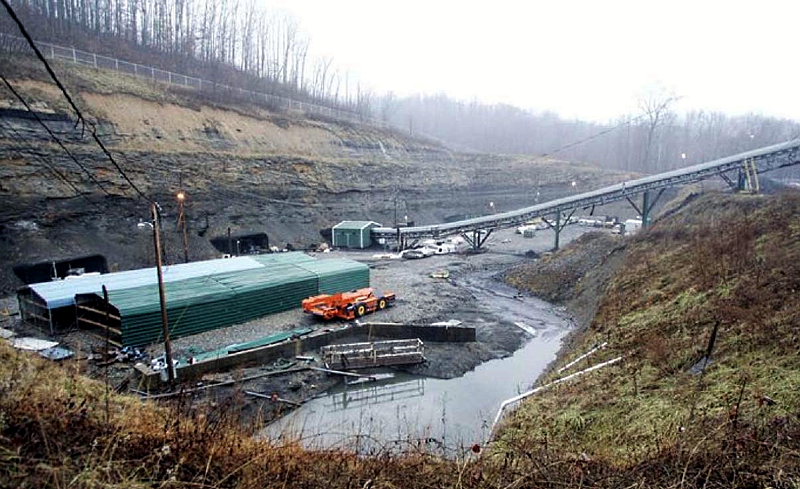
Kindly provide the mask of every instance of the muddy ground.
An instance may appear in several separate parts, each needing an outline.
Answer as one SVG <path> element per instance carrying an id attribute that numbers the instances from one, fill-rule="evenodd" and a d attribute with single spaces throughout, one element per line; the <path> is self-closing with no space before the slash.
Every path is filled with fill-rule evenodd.
<path id="1" fill-rule="evenodd" d="M 346 257 L 370 264 L 372 285 L 378 291 L 393 291 L 398 298 L 394 307 L 367 318 L 379 321 L 426 324 L 453 319 L 476 328 L 477 342 L 465 344 L 425 343 L 426 363 L 409 371 L 436 378 L 456 378 L 485 361 L 510 355 L 523 343 L 526 334 L 500 312 L 490 310 L 478 300 L 487 301 L 499 275 L 510 267 L 535 261 L 525 254 L 531 251 L 540 256 L 552 247 L 553 235 L 551 231 L 541 231 L 533 238 L 524 238 L 511 229 L 495 232 L 484 253 L 435 256 L 418 260 L 380 259 L 381 250 L 353 251 L 337 251 L 326 253 L 318 258 Z M 275 393 L 288 401 L 301 402 L 324 391 L 341 380 L 318 372 L 305 371 L 256 379 L 224 388 L 201 390 L 183 397 L 191 407 L 207 403 L 240 411 L 245 420 L 269 419 L 292 406 L 251 397 L 243 392 Z M 302 327 L 318 328 L 342 325 L 342 322 L 322 323 L 296 309 L 246 323 L 172 341 L 176 358 L 186 358 L 196 353 L 263 337 L 272 333 Z M 193 389 L 217 382 L 244 378 L 273 371 L 304 366 L 303 361 L 282 361 L 274 364 L 212 374 L 182 388 Z M 111 365 L 108 370 L 109 382 L 119 391 L 138 390 L 131 363 Z M 102 342 L 79 331 L 72 331 L 58 338 L 64 346 L 80 351 L 79 359 L 102 346 Z M 87 373 L 104 380 L 108 372 L 91 360 L 72 361 Z M 10 316 L 5 325 L 21 334 L 43 335 Z M 564 246 L 588 230 L 577 225 L 567 227 L 561 236 Z M 448 279 L 431 278 L 431 272 L 446 270 L 451 274 Z M 154 345 L 146 351 L 151 357 L 163 354 L 162 346 Z M 13 311 L 15 302 L 7 298 L 3 304 Z"/>
<path id="2" fill-rule="evenodd" d="M 544 253 L 552 247 L 553 233 L 543 230 L 534 238 L 524 238 L 510 229 L 494 233 L 486 253 L 465 255 L 445 255 L 416 260 L 376 259 L 376 251 L 342 251 L 324 254 L 327 256 L 342 256 L 370 264 L 372 285 L 379 291 L 394 291 L 398 298 L 394 307 L 367 318 L 381 321 L 424 324 L 454 319 L 476 328 L 477 342 L 464 344 L 425 343 L 426 363 L 405 371 L 438 378 L 453 378 L 462 375 L 485 361 L 508 356 L 523 344 L 525 333 L 507 318 L 481 305 L 477 298 L 485 299 L 500 274 L 510 266 L 533 260 L 524 255 L 529 251 Z M 206 402 L 236 404 L 246 419 L 269 419 L 292 406 L 259 400 L 249 402 L 239 394 L 243 389 L 266 393 L 276 393 L 282 398 L 298 402 L 314 397 L 341 380 L 318 373 L 302 372 L 288 376 L 259 379 L 216 392 L 212 398 L 204 397 Z M 173 347 L 179 352 L 200 347 L 216 348 L 231 340 L 246 341 L 274 332 L 300 327 L 323 327 L 315 319 L 295 310 L 225 329 L 223 336 L 212 332 L 176 340 Z M 562 243 L 568 243 L 585 232 L 586 228 L 571 225 L 562 234 Z M 266 371 L 264 367 L 243 370 L 234 374 L 246 377 Z M 430 273 L 446 269 L 450 274 L 449 280 L 431 278 Z M 229 380 L 233 374 L 214 375 L 212 380 Z M 344 341 L 357 341 L 363 339 L 355 337 Z M 152 353 L 157 354 L 160 350 L 153 346 Z"/>

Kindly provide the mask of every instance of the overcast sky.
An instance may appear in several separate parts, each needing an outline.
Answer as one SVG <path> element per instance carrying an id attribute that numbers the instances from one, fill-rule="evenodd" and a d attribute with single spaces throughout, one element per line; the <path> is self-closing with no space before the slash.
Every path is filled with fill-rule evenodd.
<path id="1" fill-rule="evenodd" d="M 363 83 L 380 92 L 391 90 L 399 94 L 444 92 L 462 100 L 478 99 L 490 103 L 502 102 L 537 110 L 553 110 L 565 117 L 604 120 L 636 111 L 636 96 L 649 86 L 663 85 L 682 97 L 679 109 L 705 109 L 737 114 L 752 112 L 800 120 L 800 36 L 798 30 L 800 0 L 654 1 L 486 0 L 482 1 L 406 0 L 264 0 L 293 13 L 312 40 L 312 54 L 333 56 L 335 66 L 355 72 Z"/>

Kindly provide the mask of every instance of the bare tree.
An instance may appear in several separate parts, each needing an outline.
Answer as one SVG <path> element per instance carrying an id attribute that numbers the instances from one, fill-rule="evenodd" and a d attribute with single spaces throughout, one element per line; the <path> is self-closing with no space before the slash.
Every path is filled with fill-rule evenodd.
<path id="1" fill-rule="evenodd" d="M 640 168 L 646 170 L 651 170 L 654 166 L 651 161 L 653 144 L 658 128 L 663 125 L 669 113 L 669 109 L 672 104 L 678 100 L 677 96 L 661 87 L 649 89 L 639 97 L 639 107 L 647 117 L 646 132 L 646 138 Z"/>

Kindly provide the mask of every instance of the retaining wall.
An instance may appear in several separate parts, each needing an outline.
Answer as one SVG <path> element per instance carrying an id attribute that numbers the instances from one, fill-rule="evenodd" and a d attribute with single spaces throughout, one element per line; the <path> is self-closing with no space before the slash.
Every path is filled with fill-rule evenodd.
<path id="1" fill-rule="evenodd" d="M 176 375 L 179 380 L 184 380 L 197 378 L 207 373 L 216 372 L 260 364 L 269 364 L 281 358 L 292 358 L 306 351 L 317 350 L 338 340 L 351 336 L 362 335 L 392 339 L 409 339 L 418 338 L 423 341 L 461 343 L 476 341 L 475 327 L 451 327 L 386 323 L 364 323 L 333 330 L 315 332 L 300 338 L 237 353 L 229 354 L 176 368 Z M 159 373 L 150 373 L 145 376 L 148 383 L 157 383 L 160 379 Z"/>

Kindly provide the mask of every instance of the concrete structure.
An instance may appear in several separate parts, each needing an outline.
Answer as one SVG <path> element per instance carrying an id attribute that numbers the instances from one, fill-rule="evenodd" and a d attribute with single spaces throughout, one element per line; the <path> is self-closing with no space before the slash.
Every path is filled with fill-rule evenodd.
<path id="1" fill-rule="evenodd" d="M 343 221 L 332 228 L 332 247 L 338 247 L 363 249 L 372 246 L 371 229 L 381 227 L 381 224 L 371 221 Z"/>
<path id="2" fill-rule="evenodd" d="M 200 361 L 190 364 L 179 364 L 176 370 L 178 378 L 182 380 L 198 378 L 205 374 L 256 365 L 268 364 L 280 358 L 290 359 L 304 352 L 313 351 L 350 337 L 362 338 L 366 336 L 370 341 L 375 338 L 392 339 L 419 339 L 425 342 L 467 343 L 476 341 L 475 327 L 457 326 L 412 325 L 392 323 L 375 323 L 352 324 L 341 328 L 318 330 L 308 334 L 288 336 L 285 340 L 259 347 L 242 351 L 217 350 L 214 354 L 202 356 Z M 146 372 L 144 376 L 146 383 L 152 385 L 159 382 L 160 372 Z"/>

